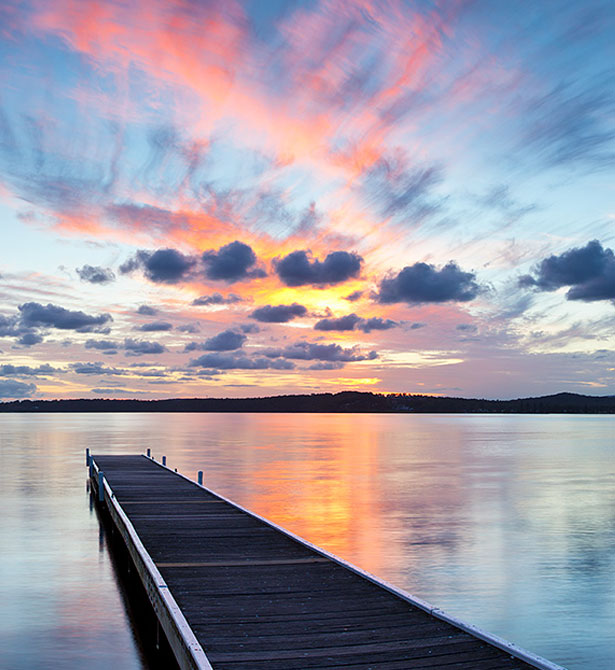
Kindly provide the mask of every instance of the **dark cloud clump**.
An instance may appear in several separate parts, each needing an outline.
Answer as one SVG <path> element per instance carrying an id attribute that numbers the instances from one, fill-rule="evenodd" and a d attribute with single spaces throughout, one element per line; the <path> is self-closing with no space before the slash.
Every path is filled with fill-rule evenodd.
<path id="1" fill-rule="evenodd" d="M 207 339 L 202 348 L 207 351 L 230 351 L 238 349 L 242 347 L 247 338 L 244 334 L 231 329 L 220 332 L 211 338 Z"/>
<path id="2" fill-rule="evenodd" d="M 171 323 L 163 321 L 156 321 L 152 322 L 146 323 L 136 328 L 136 329 L 140 331 L 147 332 L 157 332 L 168 331 L 173 329 L 173 325 Z"/>
<path id="3" fill-rule="evenodd" d="M 293 303 L 290 305 L 275 305 L 277 306 L 268 305 L 258 308 L 251 313 L 249 317 L 258 321 L 268 323 L 283 323 L 288 322 L 297 317 L 301 317 L 306 315 L 307 311 L 306 307 L 297 303 Z"/>
<path id="4" fill-rule="evenodd" d="M 0 398 L 23 398 L 32 396 L 36 392 L 37 388 L 35 384 L 23 382 L 12 379 L 0 379 Z"/>
<path id="5" fill-rule="evenodd" d="M 397 322 L 389 319 L 383 319 L 380 317 L 373 317 L 368 319 L 362 318 L 354 313 L 336 318 L 326 318 L 317 322 L 314 327 L 316 330 L 327 331 L 351 331 L 357 329 L 367 333 L 373 330 L 387 330 L 398 326 Z"/>
<path id="6" fill-rule="evenodd" d="M 124 344 L 124 348 L 129 356 L 137 356 L 149 354 L 161 354 L 166 351 L 166 347 L 163 345 L 157 342 L 138 340 L 126 338 Z"/>
<path id="7" fill-rule="evenodd" d="M 81 311 L 72 311 L 56 305 L 50 304 L 45 305 L 35 302 L 28 302 L 19 306 L 21 323 L 26 327 L 31 328 L 42 327 L 66 330 L 73 330 L 84 333 L 98 331 L 113 319 L 110 314 L 103 314 L 96 316 L 88 315 Z"/>
<path id="8" fill-rule="evenodd" d="M 372 360 L 378 357 L 377 352 L 373 351 L 366 354 L 360 351 L 357 346 L 345 349 L 336 343 L 328 344 L 313 343 L 302 341 L 298 341 L 293 344 L 283 348 L 277 349 L 270 349 L 263 352 L 263 355 L 272 358 L 283 358 L 299 360 L 310 360 L 352 362 L 366 360 Z"/>
<path id="9" fill-rule="evenodd" d="M 17 321 L 17 317 L 7 317 L 0 314 L 0 337 L 10 337 L 19 335 L 21 332 L 18 327 Z"/>
<path id="10" fill-rule="evenodd" d="M 316 285 L 331 285 L 341 283 L 360 274 L 362 259 L 359 255 L 343 251 L 331 252 L 322 262 L 317 259 L 312 259 L 310 253 L 304 250 L 297 250 L 274 262 L 275 270 L 281 280 L 285 285 L 294 287 L 311 284 Z"/>
<path id="11" fill-rule="evenodd" d="M 218 370 L 244 369 L 247 370 L 261 370 L 268 369 L 287 370 L 294 369 L 295 365 L 291 361 L 281 360 L 273 360 L 263 357 L 249 357 L 245 355 L 239 356 L 232 354 L 208 353 L 190 361 L 190 367 L 198 367 Z"/>
<path id="12" fill-rule="evenodd" d="M 101 375 L 121 375 L 126 374 L 124 370 L 108 367 L 102 363 L 98 362 L 77 362 L 70 365 L 70 367 L 75 373 L 79 374 L 92 375 L 96 374 Z"/>
<path id="13" fill-rule="evenodd" d="M 115 342 L 108 340 L 102 340 L 88 339 L 85 343 L 85 348 L 88 349 L 109 350 L 114 349 L 118 346 Z"/>
<path id="14" fill-rule="evenodd" d="M 316 330 L 327 331 L 352 331 L 361 322 L 361 318 L 353 313 L 337 318 L 326 318 L 317 322 L 314 327 Z"/>
<path id="15" fill-rule="evenodd" d="M 344 299 L 351 302 L 355 302 L 360 299 L 363 295 L 363 291 L 358 290 L 353 292 L 346 296 L 345 297 Z"/>
<path id="16" fill-rule="evenodd" d="M 23 365 L 17 366 L 10 364 L 0 365 L 0 376 L 22 376 L 31 377 L 43 375 L 44 376 L 54 373 L 62 372 L 62 371 L 47 364 L 43 364 L 35 368 L 33 367 Z"/>
<path id="17" fill-rule="evenodd" d="M 189 323 L 187 324 L 183 324 L 177 327 L 177 331 L 184 332 L 193 334 L 200 331 L 200 327 L 198 323 Z"/>
<path id="18" fill-rule="evenodd" d="M 373 317 L 368 319 L 363 319 L 358 326 L 359 330 L 361 330 L 367 334 L 373 330 L 388 330 L 397 327 L 398 323 L 393 320 L 389 319 L 383 319 L 380 317 Z"/>
<path id="19" fill-rule="evenodd" d="M 261 278 L 267 275 L 263 270 L 256 267 L 257 261 L 256 255 L 249 245 L 238 240 L 221 247 L 218 251 L 210 250 L 203 253 L 202 258 L 205 268 L 205 274 L 208 279 L 224 281 L 228 283 L 233 283 L 240 280 L 252 278 Z"/>
<path id="20" fill-rule="evenodd" d="M 44 337 L 36 333 L 32 332 L 27 332 L 22 335 L 17 341 L 17 343 L 28 347 L 33 346 L 42 342 Z"/>
<path id="21" fill-rule="evenodd" d="M 136 310 L 138 314 L 149 316 L 154 316 L 158 313 L 158 309 L 155 308 L 151 306 L 144 304 L 139 306 L 137 310 Z"/>
<path id="22" fill-rule="evenodd" d="M 173 284 L 188 279 L 197 261 L 195 258 L 183 254 L 175 249 L 167 248 L 154 251 L 139 250 L 135 256 L 120 266 L 119 270 L 123 275 L 141 268 L 146 276 L 151 282 Z"/>
<path id="23" fill-rule="evenodd" d="M 338 370 L 344 367 L 345 364 L 343 362 L 335 361 L 319 361 L 307 367 L 308 370 Z"/>
<path id="24" fill-rule="evenodd" d="M 76 271 L 82 281 L 94 284 L 107 284 L 112 282 L 116 279 L 115 274 L 111 269 L 98 266 L 93 266 L 85 264 L 82 268 L 76 268 Z"/>
<path id="25" fill-rule="evenodd" d="M 192 301 L 193 306 L 229 305 L 238 303 L 243 301 L 242 297 L 232 293 L 225 297 L 217 292 L 210 295 L 204 295 L 197 298 Z"/>
<path id="26" fill-rule="evenodd" d="M 615 256 L 612 249 L 602 247 L 598 240 L 592 240 L 584 247 L 571 249 L 558 256 L 554 255 L 542 260 L 535 271 L 535 276 L 525 275 L 519 279 L 519 286 L 524 287 L 533 287 L 541 291 L 553 291 L 565 286 L 571 286 L 566 295 L 568 300 L 581 300 L 586 301 L 609 300 L 615 299 Z"/>
<path id="27" fill-rule="evenodd" d="M 375 297 L 378 302 L 385 304 L 404 302 L 411 304 L 432 303 L 439 303 L 451 301 L 465 302 L 474 299 L 481 291 L 479 284 L 475 281 L 476 277 L 474 273 L 462 271 L 455 262 L 451 261 L 439 270 L 433 265 L 420 262 L 413 265 L 404 267 L 399 273 L 382 280 L 379 291 Z"/>

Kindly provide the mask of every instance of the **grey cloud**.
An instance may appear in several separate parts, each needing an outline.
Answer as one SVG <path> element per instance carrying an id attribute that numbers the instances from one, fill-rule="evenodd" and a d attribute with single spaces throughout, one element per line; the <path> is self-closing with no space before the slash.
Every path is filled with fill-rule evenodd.
<path id="1" fill-rule="evenodd" d="M 19 377 L 26 376 L 43 376 L 55 373 L 62 372 L 62 371 L 52 367 L 48 364 L 44 364 L 37 367 L 32 367 L 23 365 L 17 366 L 10 364 L 0 365 L 0 376 L 10 377 L 15 376 Z"/>
<path id="2" fill-rule="evenodd" d="M 177 330 L 181 332 L 191 333 L 192 334 L 196 333 L 200 331 L 200 327 L 198 323 L 190 323 L 188 324 L 183 324 L 177 327 Z"/>
<path id="3" fill-rule="evenodd" d="M 344 367 L 345 363 L 337 361 L 329 362 L 323 362 L 321 361 L 308 366 L 307 370 L 336 370 L 340 369 Z"/>
<path id="4" fill-rule="evenodd" d="M 336 343 L 328 344 L 311 343 L 302 341 L 298 341 L 291 345 L 280 349 L 271 349 L 263 351 L 263 355 L 272 358 L 283 358 L 301 360 L 314 360 L 329 361 L 352 362 L 366 360 L 372 360 L 377 358 L 377 354 L 374 350 L 366 354 L 360 351 L 358 347 L 354 347 L 345 349 Z"/>
<path id="5" fill-rule="evenodd" d="M 260 329 L 258 325 L 256 324 L 249 323 L 247 324 L 241 324 L 239 327 L 243 333 L 250 334 L 255 333 L 259 333 Z"/>
<path id="6" fill-rule="evenodd" d="M 358 326 L 359 330 L 361 330 L 367 334 L 373 330 L 387 330 L 392 328 L 397 327 L 398 323 L 390 319 L 383 319 L 380 317 L 373 317 L 368 319 L 363 319 Z"/>
<path id="7" fill-rule="evenodd" d="M 563 253 L 558 256 L 554 255 L 542 260 L 535 271 L 535 276 L 529 275 L 522 276 L 519 280 L 519 285 L 523 287 L 534 287 L 538 290 L 545 291 L 553 291 L 564 286 L 571 286 L 566 295 L 568 300 L 581 300 L 586 301 L 609 300 L 615 299 L 615 256 L 612 249 L 603 248 L 598 240 L 592 240 L 584 247 L 572 249 Z"/>
<path id="8" fill-rule="evenodd" d="M 323 262 L 317 259 L 312 259 L 311 255 L 306 250 L 297 250 L 280 259 L 273 262 L 276 272 L 283 283 L 288 286 L 298 286 L 310 284 L 319 285 L 331 285 L 340 283 L 359 275 L 361 268 L 362 258 L 355 253 L 350 253 L 343 251 L 329 253 Z"/>
<path id="9" fill-rule="evenodd" d="M 16 316 L 6 317 L 0 314 L 0 337 L 10 337 L 19 335 L 23 332 L 18 328 L 18 319 Z"/>
<path id="10" fill-rule="evenodd" d="M 277 306 L 268 305 L 254 310 L 249 317 L 258 321 L 268 323 L 283 323 L 288 322 L 297 317 L 306 316 L 307 310 L 304 306 L 297 303 L 289 305 L 275 305 Z"/>
<path id="11" fill-rule="evenodd" d="M 105 284 L 113 282 L 116 278 L 114 273 L 111 269 L 98 266 L 85 265 L 81 268 L 76 268 L 76 271 L 82 281 L 94 284 Z"/>
<path id="12" fill-rule="evenodd" d="M 191 256 L 187 256 L 174 249 L 167 248 L 154 251 L 139 250 L 135 256 L 120 266 L 120 273 L 125 274 L 140 268 L 148 279 L 155 283 L 162 283 L 173 284 L 189 278 L 197 260 Z"/>
<path id="13" fill-rule="evenodd" d="M 92 374 L 107 375 L 121 375 L 126 374 L 124 370 L 108 367 L 102 363 L 98 362 L 77 362 L 70 365 L 70 367 L 75 373 L 88 375 Z"/>
<path id="14" fill-rule="evenodd" d="M 103 314 L 96 316 L 92 316 L 80 311 L 72 311 L 50 303 L 45 306 L 35 302 L 28 302 L 19 306 L 21 324 L 27 327 L 47 327 L 68 330 L 75 330 L 79 332 L 92 332 L 99 331 L 102 327 L 113 319 L 110 314 Z"/>
<path id="15" fill-rule="evenodd" d="M 354 302 L 358 300 L 362 297 L 364 292 L 359 290 L 353 292 L 344 298 L 346 300 L 351 301 L 349 302 Z"/>
<path id="16" fill-rule="evenodd" d="M 355 314 L 351 314 L 337 318 L 329 318 L 323 319 L 317 322 L 314 327 L 316 330 L 327 331 L 352 331 L 361 322 L 361 318 Z"/>
<path id="17" fill-rule="evenodd" d="M 190 361 L 190 367 L 196 367 L 211 368 L 211 374 L 215 374 L 218 371 L 235 369 L 258 370 L 270 369 L 287 370 L 294 369 L 295 365 L 291 361 L 279 360 L 273 360 L 263 357 L 256 357 L 240 356 L 229 354 L 209 353 L 199 357 Z"/>
<path id="18" fill-rule="evenodd" d="M 43 337 L 37 333 L 29 332 L 22 335 L 22 337 L 17 340 L 17 343 L 26 346 L 32 346 L 40 343 L 43 341 Z"/>
<path id="19" fill-rule="evenodd" d="M 126 355 L 137 356 L 147 354 L 160 354 L 166 352 L 166 347 L 157 342 L 137 340 L 126 338 L 124 344 L 124 349 L 129 353 Z"/>
<path id="20" fill-rule="evenodd" d="M 116 342 L 108 340 L 102 340 L 88 339 L 85 343 L 85 349 L 92 349 L 107 350 L 114 349 L 118 346 Z"/>
<path id="21" fill-rule="evenodd" d="M 411 304 L 432 303 L 438 303 L 450 301 L 470 301 L 478 295 L 481 289 L 476 281 L 474 273 L 462 271 L 452 260 L 438 271 L 434 265 L 423 263 L 418 263 L 405 267 L 397 274 L 381 280 L 379 293 L 375 297 L 378 302 L 385 304 L 403 302 Z"/>
<path id="22" fill-rule="evenodd" d="M 476 332 L 478 329 L 476 325 L 463 323 L 456 326 L 456 330 L 464 332 Z"/>
<path id="23" fill-rule="evenodd" d="M 389 319 L 383 319 L 380 317 L 373 317 L 366 319 L 360 317 L 354 313 L 337 318 L 329 318 L 323 319 L 317 322 L 314 327 L 316 330 L 327 331 L 351 331 L 357 329 L 367 333 L 373 330 L 387 330 L 398 326 L 397 322 Z"/>
<path id="24" fill-rule="evenodd" d="M 243 301 L 243 299 L 238 295 L 232 293 L 225 297 L 217 292 L 211 295 L 204 295 L 199 297 L 192 301 L 192 306 L 200 306 L 223 305 L 235 304 Z"/>
<path id="25" fill-rule="evenodd" d="M 36 392 L 37 388 L 35 384 L 31 383 L 22 382 L 11 379 L 6 380 L 0 379 L 0 398 L 23 398 L 32 396 Z"/>
<path id="26" fill-rule="evenodd" d="M 225 281 L 231 283 L 244 279 L 265 277 L 267 273 L 256 267 L 257 259 L 256 255 L 250 246 L 239 241 L 235 241 L 222 247 L 218 251 L 210 250 L 203 253 L 202 258 L 205 268 L 205 274 L 208 279 Z"/>
<path id="27" fill-rule="evenodd" d="M 204 350 L 211 351 L 229 351 L 241 348 L 246 340 L 246 335 L 230 329 L 217 334 L 213 337 L 206 340 L 203 346 Z"/>
<path id="28" fill-rule="evenodd" d="M 158 313 L 158 309 L 155 308 L 151 306 L 144 304 L 139 306 L 137 310 L 136 310 L 138 314 L 149 316 L 154 316 Z"/>
<path id="29" fill-rule="evenodd" d="M 135 329 L 137 330 L 147 332 L 157 332 L 168 331 L 173 329 L 173 325 L 171 323 L 163 321 L 155 321 L 153 322 L 145 323 Z"/>

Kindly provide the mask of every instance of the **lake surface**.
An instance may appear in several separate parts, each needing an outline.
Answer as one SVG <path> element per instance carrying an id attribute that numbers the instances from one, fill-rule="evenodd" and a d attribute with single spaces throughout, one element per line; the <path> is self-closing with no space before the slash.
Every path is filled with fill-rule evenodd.
<path id="1" fill-rule="evenodd" d="M 194 478 L 203 469 L 206 485 L 357 565 L 455 615 L 574 670 L 596 670 L 615 666 L 615 416 L 435 415 L 153 414 L 0 414 L 1 577 L 0 582 L 0 667 L 9 669 L 148 668 L 136 638 L 85 485 L 84 447 L 96 453 L 141 453 L 150 448 L 156 457 L 167 455 L 167 464 Z"/>

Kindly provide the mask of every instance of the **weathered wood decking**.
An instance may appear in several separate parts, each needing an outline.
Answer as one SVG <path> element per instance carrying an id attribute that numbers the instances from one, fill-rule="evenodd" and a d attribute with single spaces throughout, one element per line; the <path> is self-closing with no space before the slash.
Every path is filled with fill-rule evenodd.
<path id="1" fill-rule="evenodd" d="M 122 534 L 153 605 L 181 667 L 221 670 L 280 670 L 336 668 L 342 670 L 407 670 L 418 668 L 457 670 L 528 670 L 532 668 L 555 670 L 560 667 L 490 636 L 454 620 L 443 613 L 362 573 L 183 477 L 143 456 L 93 456 L 94 485 L 98 484 L 97 469 L 105 472 L 104 496 L 112 518 Z"/>

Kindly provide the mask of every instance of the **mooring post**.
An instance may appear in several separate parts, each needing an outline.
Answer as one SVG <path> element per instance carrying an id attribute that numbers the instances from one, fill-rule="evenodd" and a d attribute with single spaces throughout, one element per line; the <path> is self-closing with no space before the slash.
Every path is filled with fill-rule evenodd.
<path id="1" fill-rule="evenodd" d="M 166 457 L 164 454 L 162 457 L 162 465 L 165 466 L 166 466 Z"/>
<path id="2" fill-rule="evenodd" d="M 104 501 L 104 473 L 101 471 L 99 471 L 98 476 L 98 499 L 99 503 Z"/>
<path id="3" fill-rule="evenodd" d="M 86 459 L 86 466 L 89 466 L 90 464 L 90 452 L 89 448 L 87 448 L 85 449 Z"/>
<path id="4" fill-rule="evenodd" d="M 202 486 L 203 484 L 203 471 L 198 471 L 197 476 L 197 478 L 198 484 Z"/>
<path id="5" fill-rule="evenodd" d="M 149 448 L 147 448 L 147 457 L 151 457 L 151 449 Z"/>

